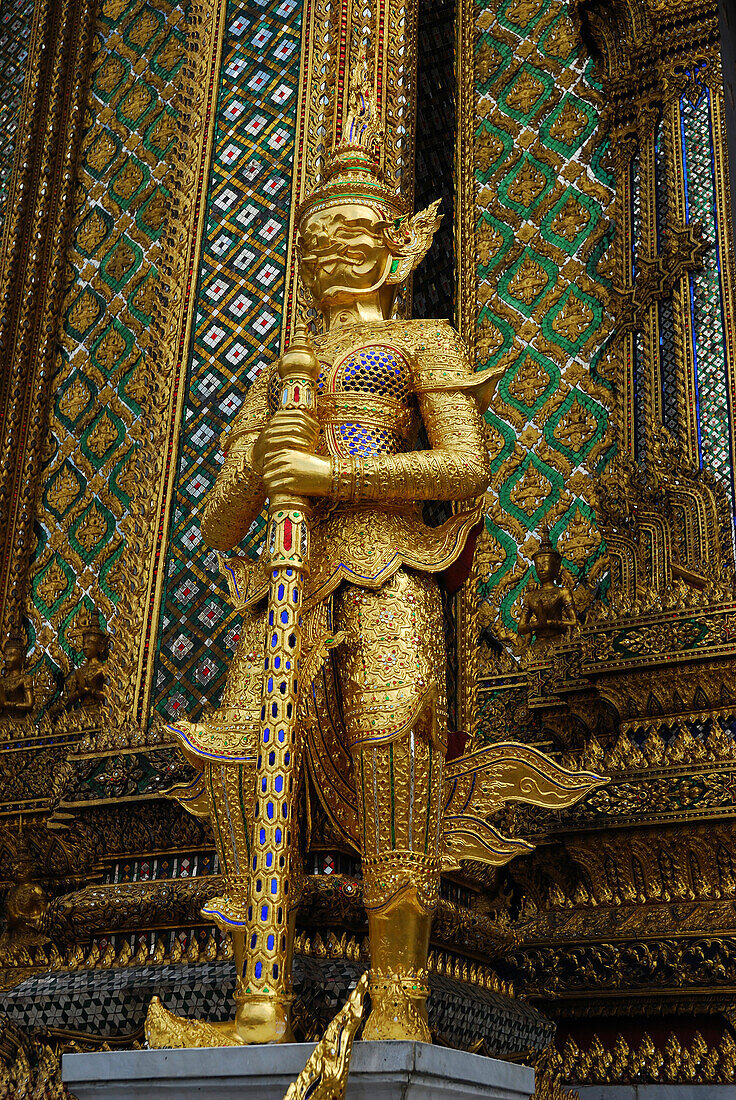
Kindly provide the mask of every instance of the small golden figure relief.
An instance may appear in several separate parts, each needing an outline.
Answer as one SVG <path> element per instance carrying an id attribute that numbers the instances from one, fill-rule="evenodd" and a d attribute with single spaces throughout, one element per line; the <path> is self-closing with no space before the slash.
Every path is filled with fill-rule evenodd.
<path id="1" fill-rule="evenodd" d="M 532 557 L 539 584 L 526 593 L 523 610 L 518 627 L 518 634 L 529 639 L 534 649 L 543 650 L 567 634 L 578 621 L 573 595 L 569 588 L 559 582 L 562 560 L 558 551 L 553 547 L 549 538 L 549 532 L 545 530 L 540 545 Z"/>
<path id="2" fill-rule="evenodd" d="M 100 626 L 98 613 L 84 609 L 81 614 L 73 632 L 81 644 L 84 661 L 80 667 L 71 671 L 66 680 L 60 706 L 64 710 L 98 708 L 105 702 L 106 667 L 108 639 L 106 633 Z"/>
<path id="3" fill-rule="evenodd" d="M 474 373 L 462 340 L 445 320 L 394 320 L 396 291 L 426 254 L 439 221 L 436 203 L 414 216 L 377 169 L 378 135 L 364 64 L 356 68 L 345 129 L 320 182 L 296 212 L 299 273 L 325 329 L 312 339 L 298 329 L 285 355 L 256 379 L 227 435 L 223 467 L 204 504 L 200 528 L 208 545 L 229 552 L 243 540 L 267 504 L 269 518 L 260 559 L 231 556 L 220 560 L 243 625 L 219 709 L 201 723 L 181 721 L 170 727 L 198 775 L 173 793 L 188 810 L 212 821 L 226 888 L 202 912 L 231 934 L 238 977 L 234 1022 L 223 1029 L 193 1027 L 155 1004 L 148 1024 L 149 1044 L 289 1041 L 293 939 L 303 873 L 299 846 L 298 789 L 306 781 L 336 832 L 361 857 L 363 892 L 369 930 L 368 1016 L 362 1038 L 431 1041 L 427 1012 L 429 939 L 443 868 L 467 857 L 501 864 L 530 845 L 506 841 L 483 819 L 509 797 L 550 806 L 570 805 L 601 782 L 596 775 L 570 773 L 530 747 L 507 745 L 473 753 L 459 773 L 449 761 L 442 586 L 461 585 L 469 567 L 465 546 L 480 520 L 491 473 L 482 420 L 497 380 L 496 372 Z M 453 512 L 442 526 L 428 527 L 422 517 L 422 501 L 454 501 Z M 420 450 L 416 439 L 423 424 L 429 446 Z"/>
<path id="4" fill-rule="evenodd" d="M 0 958 L 8 949 L 48 942 L 48 937 L 44 932 L 44 924 L 49 905 L 49 898 L 42 886 L 34 879 L 35 867 L 25 835 L 19 830 L 16 859 L 13 871 L 13 883 L 8 892 L 6 901 L 7 929 L 0 937 Z"/>
<path id="5" fill-rule="evenodd" d="M 2 677 L 0 679 L 0 715 L 4 717 L 22 717 L 30 714 L 34 706 L 34 694 L 32 677 L 25 669 L 26 646 L 20 634 L 14 633 L 9 636 L 3 648 L 4 665 Z"/>

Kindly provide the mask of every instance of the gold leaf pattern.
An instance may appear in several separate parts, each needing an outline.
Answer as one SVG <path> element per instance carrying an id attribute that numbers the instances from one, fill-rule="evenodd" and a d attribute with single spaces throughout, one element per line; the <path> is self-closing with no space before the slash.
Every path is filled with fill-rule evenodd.
<path id="1" fill-rule="evenodd" d="M 595 434 L 597 423 L 591 412 L 576 396 L 570 407 L 560 419 L 553 431 L 553 435 L 563 446 L 573 450 L 580 450 Z"/>
<path id="2" fill-rule="evenodd" d="M 125 347 L 125 341 L 123 337 L 115 328 L 111 327 L 107 332 L 99 344 L 95 353 L 97 359 L 107 370 L 111 370 L 120 358 Z"/>
<path id="3" fill-rule="evenodd" d="M 541 78 L 525 68 L 513 84 L 506 97 L 506 104 L 515 110 L 527 114 L 545 91 L 545 86 Z"/>
<path id="4" fill-rule="evenodd" d="M 552 138 L 569 146 L 573 145 L 576 140 L 583 132 L 588 124 L 588 119 L 585 113 L 568 99 L 564 103 L 561 111 L 550 127 L 549 132 Z"/>
<path id="5" fill-rule="evenodd" d="M 530 516 L 542 505 L 549 495 L 552 487 L 549 481 L 536 467 L 533 463 L 529 463 L 526 467 L 521 478 L 516 482 L 510 491 L 509 497 L 514 504 Z"/>
<path id="6" fill-rule="evenodd" d="M 80 483 L 69 467 L 64 467 L 53 481 L 46 494 L 49 505 L 59 514 L 63 513 L 79 494 L 80 488 Z"/>
<path id="7" fill-rule="evenodd" d="M 594 319 L 593 310 L 581 299 L 572 292 L 561 309 L 554 318 L 551 325 L 552 329 L 571 343 L 575 343 L 591 325 Z"/>
<path id="8" fill-rule="evenodd" d="M 59 400 L 58 405 L 60 412 L 68 419 L 74 422 L 89 402 L 91 394 L 89 388 L 80 376 L 76 375 L 71 383 L 63 393 Z"/>
<path id="9" fill-rule="evenodd" d="M 37 587 L 37 592 L 49 608 L 52 606 L 67 587 L 67 579 L 66 575 L 56 559 L 54 559 L 42 578 Z"/>
<path id="10" fill-rule="evenodd" d="M 548 277 L 543 267 L 528 254 L 527 254 L 507 286 L 511 296 L 527 305 L 533 302 L 547 285 Z"/>
<path id="11" fill-rule="evenodd" d="M 117 439 L 118 433 L 117 429 L 109 414 L 105 411 L 93 428 L 87 439 L 87 445 L 95 456 L 101 459 Z"/>
<path id="12" fill-rule="evenodd" d="M 90 553 L 106 534 L 107 530 L 107 522 L 94 503 L 77 528 L 75 535 L 76 539 L 86 552 Z"/>
<path id="13" fill-rule="evenodd" d="M 521 168 L 511 183 L 508 189 L 508 196 L 515 202 L 528 208 L 544 190 L 546 182 L 545 176 L 541 169 L 535 166 L 530 160 L 526 159 Z"/>
<path id="14" fill-rule="evenodd" d="M 509 383 L 508 388 L 509 395 L 529 408 L 533 408 L 536 402 L 550 384 L 551 378 L 531 356 L 527 356 Z"/>

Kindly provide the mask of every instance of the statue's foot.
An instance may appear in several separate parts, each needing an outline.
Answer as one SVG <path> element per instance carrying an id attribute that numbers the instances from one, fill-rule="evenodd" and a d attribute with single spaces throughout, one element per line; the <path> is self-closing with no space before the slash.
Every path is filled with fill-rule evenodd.
<path id="1" fill-rule="evenodd" d="M 295 1042 L 290 1023 L 290 1012 L 293 994 L 238 991 L 236 995 L 236 1018 L 234 1024 L 240 1043 L 248 1044 L 281 1043 L 291 1043 Z"/>
<path id="2" fill-rule="evenodd" d="M 242 1040 L 238 1037 L 234 1020 L 221 1024 L 214 1024 L 200 1020 L 190 1020 L 177 1016 L 165 1009 L 158 997 L 153 996 L 149 1007 L 145 1024 L 145 1035 L 150 1049 L 210 1047 L 242 1045 Z"/>
<path id="3" fill-rule="evenodd" d="M 369 992 L 371 1000 L 371 1012 L 366 1022 L 362 1036 L 363 1040 L 399 1040 L 432 1043 L 426 1006 L 429 990 L 425 980 L 409 975 L 382 975 L 371 971 L 369 981 Z"/>

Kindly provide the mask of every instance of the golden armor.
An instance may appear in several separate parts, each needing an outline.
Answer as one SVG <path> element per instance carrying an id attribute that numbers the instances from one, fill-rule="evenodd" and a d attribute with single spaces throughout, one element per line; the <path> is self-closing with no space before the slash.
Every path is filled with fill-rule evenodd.
<path id="1" fill-rule="evenodd" d="M 465 854 L 501 863 L 529 845 L 506 841 L 471 809 L 489 813 L 508 796 L 548 805 L 569 804 L 591 789 L 598 777 L 568 773 L 534 750 L 515 745 L 504 780 L 477 785 L 489 760 L 475 752 L 471 770 L 454 775 L 446 764 L 447 716 L 440 574 L 456 563 L 482 514 L 482 496 L 491 480 L 481 418 L 496 382 L 495 374 L 473 374 L 463 343 L 447 322 L 392 319 L 396 289 L 426 253 L 439 220 L 436 205 L 413 217 L 376 171 L 370 98 L 355 93 L 342 138 L 320 184 L 298 211 L 299 274 L 325 325 L 310 349 L 302 334 L 284 358 L 257 378 L 226 438 L 224 465 L 204 505 L 200 527 L 209 546 L 229 552 L 241 541 L 270 499 L 269 526 L 258 563 L 236 556 L 221 559 L 233 600 L 243 615 L 240 638 L 220 707 L 207 721 L 171 726 L 198 775 L 190 787 L 173 792 L 188 809 L 211 820 L 224 873 L 225 894 L 210 901 L 204 911 L 232 935 L 238 976 L 235 1020 L 219 1041 L 259 1042 L 289 1039 L 291 953 L 301 865 L 282 851 L 286 829 L 290 853 L 297 850 L 296 787 L 305 770 L 336 831 L 360 854 L 371 957 L 368 985 L 371 1009 L 362 1037 L 430 1041 L 426 1007 L 429 936 L 443 865 L 454 865 Z M 157 1004 L 149 1025 L 149 1042 L 196 1044 L 216 1041 L 216 1031 L 178 1020 Z M 430 499 L 454 502 L 451 516 L 439 528 L 425 525 L 420 505 Z M 417 449 L 417 433 L 423 423 L 428 447 Z"/>

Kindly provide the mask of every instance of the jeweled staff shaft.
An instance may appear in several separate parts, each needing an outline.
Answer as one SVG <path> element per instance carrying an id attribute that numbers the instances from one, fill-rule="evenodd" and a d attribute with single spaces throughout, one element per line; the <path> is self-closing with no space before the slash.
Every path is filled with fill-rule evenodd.
<path id="1" fill-rule="evenodd" d="M 300 748 L 295 737 L 301 644 L 301 609 L 309 551 L 308 500 L 294 495 L 274 495 L 270 502 L 266 549 L 270 560 L 271 574 L 264 644 L 261 726 L 256 772 L 255 811 L 244 969 L 239 1017 L 241 1031 L 251 1042 L 288 1041 L 291 1037 L 288 1012 L 291 999 L 291 940 L 294 922 L 288 920 L 297 902 L 294 860 L 297 856 L 294 814 L 297 795 Z M 282 386 L 279 409 L 314 411 L 319 365 L 304 330 L 298 331 L 278 365 Z M 312 441 L 296 428 L 290 445 L 296 449 L 310 450 Z"/>

